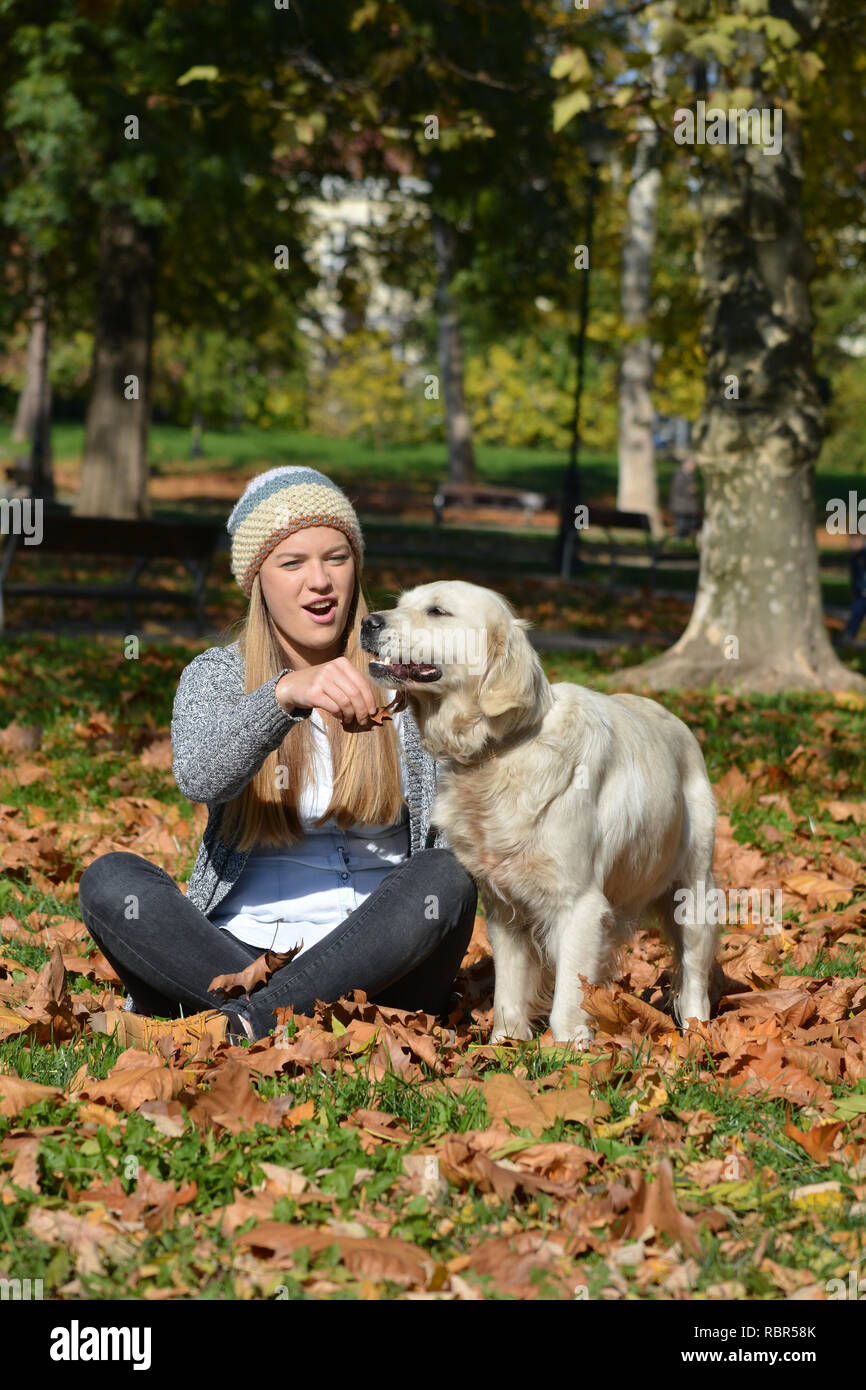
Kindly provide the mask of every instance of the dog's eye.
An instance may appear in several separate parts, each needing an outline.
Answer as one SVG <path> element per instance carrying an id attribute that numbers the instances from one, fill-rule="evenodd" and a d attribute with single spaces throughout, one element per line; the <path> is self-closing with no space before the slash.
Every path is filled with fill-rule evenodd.
<path id="1" fill-rule="evenodd" d="M 445 611 L 438 607 L 434 606 L 426 610 L 426 614 L 433 616 L 450 616 Z"/>

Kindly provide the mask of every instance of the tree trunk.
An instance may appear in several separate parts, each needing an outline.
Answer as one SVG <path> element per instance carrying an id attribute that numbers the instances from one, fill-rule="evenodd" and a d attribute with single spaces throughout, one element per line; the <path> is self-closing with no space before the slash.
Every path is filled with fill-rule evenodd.
<path id="1" fill-rule="evenodd" d="M 678 642 L 664 655 L 629 671 L 625 683 L 658 689 L 706 686 L 714 681 L 737 690 L 773 692 L 785 689 L 866 689 L 866 683 L 837 660 L 824 626 L 815 532 L 813 474 L 824 426 L 812 359 L 812 318 L 807 287 L 815 262 L 804 237 L 801 206 L 802 164 L 800 135 L 786 125 L 780 153 L 767 156 L 758 144 L 719 146 L 705 164 L 698 268 L 704 305 L 703 341 L 707 357 L 706 396 L 696 430 L 694 454 L 705 478 L 705 515 L 697 596 L 689 624 Z"/>
<path id="2" fill-rule="evenodd" d="M 648 333 L 638 331 L 648 323 L 652 293 L 651 260 L 654 241 L 660 172 L 655 163 L 659 136 L 654 122 L 645 117 L 639 120 L 640 133 L 635 156 L 632 181 L 628 197 L 628 218 L 623 240 L 621 291 L 621 306 L 624 325 L 629 332 L 622 355 L 619 389 L 618 509 L 648 514 L 655 536 L 663 531 L 659 508 L 653 437 L 655 414 L 651 395 L 653 372 L 653 345 Z"/>
<path id="3" fill-rule="evenodd" d="M 44 352 L 44 342 L 47 332 L 44 297 L 37 295 L 33 300 L 29 314 L 30 323 L 24 384 L 19 395 L 11 437 L 13 444 L 32 441 L 39 396 L 39 371 Z"/>
<path id="4" fill-rule="evenodd" d="M 50 349 L 47 299 L 43 293 L 34 292 L 30 313 L 30 333 L 28 343 L 25 383 L 19 396 L 12 436 L 13 442 L 28 443 L 28 452 L 17 455 L 16 463 L 29 471 L 31 496 L 53 502 L 55 495 L 51 446 L 51 387 L 49 373 Z"/>
<path id="5" fill-rule="evenodd" d="M 155 260 L 153 231 L 137 223 L 125 207 L 104 209 L 101 220 L 96 336 L 77 514 L 124 518 L 149 516 L 147 450 L 150 408 L 150 378 Z"/>
<path id="6" fill-rule="evenodd" d="M 462 331 L 456 305 L 450 289 L 455 267 L 456 236 L 453 226 L 436 213 L 432 213 L 432 230 L 435 254 L 437 283 L 435 297 L 438 325 L 438 352 L 444 402 L 448 448 L 448 475 L 451 482 L 475 482 L 476 474 L 470 417 L 466 406 L 464 390 Z"/>

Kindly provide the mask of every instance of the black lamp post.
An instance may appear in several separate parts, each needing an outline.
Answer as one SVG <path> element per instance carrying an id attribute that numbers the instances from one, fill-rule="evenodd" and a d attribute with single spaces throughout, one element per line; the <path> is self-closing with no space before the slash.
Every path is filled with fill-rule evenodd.
<path id="1" fill-rule="evenodd" d="M 600 170 L 612 136 L 604 126 L 589 122 L 584 128 L 582 143 L 590 168 L 587 193 L 586 224 L 587 263 L 582 275 L 579 306 L 579 324 L 576 345 L 576 378 L 569 462 L 565 480 L 556 557 L 556 564 L 563 581 L 571 578 L 572 564 L 581 565 L 577 529 L 575 525 L 575 510 L 580 500 L 579 461 L 581 409 L 585 370 L 585 348 L 589 303 L 589 277 L 591 272 L 595 206 Z"/>

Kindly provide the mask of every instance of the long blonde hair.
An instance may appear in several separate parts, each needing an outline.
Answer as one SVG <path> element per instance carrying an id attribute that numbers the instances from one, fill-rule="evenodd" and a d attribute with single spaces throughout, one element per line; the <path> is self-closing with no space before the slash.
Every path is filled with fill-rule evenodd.
<path id="1" fill-rule="evenodd" d="M 313 735 L 308 718 L 290 727 L 280 747 L 266 757 L 261 767 L 239 796 L 224 805 L 219 834 L 235 849 L 246 851 L 258 844 L 275 847 L 294 843 L 306 835 L 296 807 L 303 789 L 314 785 Z M 356 734 L 345 731 L 339 719 L 322 710 L 317 711 L 326 729 L 334 773 L 332 794 L 328 808 L 312 823 L 319 826 L 333 815 L 340 826 L 395 823 L 405 802 L 402 791 L 397 735 L 392 721 L 386 719 L 381 726 Z M 254 692 L 285 667 L 273 622 L 256 575 L 238 638 L 246 672 L 245 692 Z M 356 574 L 354 595 L 343 633 L 340 653 L 365 675 L 368 661 L 360 646 L 360 622 L 370 611 Z M 387 703 L 386 690 L 374 685 L 376 704 L 380 708 Z"/>

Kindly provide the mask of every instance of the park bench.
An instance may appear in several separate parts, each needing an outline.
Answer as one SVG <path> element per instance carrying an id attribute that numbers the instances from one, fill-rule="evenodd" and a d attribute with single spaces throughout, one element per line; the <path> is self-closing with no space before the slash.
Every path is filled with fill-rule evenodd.
<path id="1" fill-rule="evenodd" d="M 589 505 L 587 525 L 580 530 L 581 537 L 588 531 L 598 528 L 605 534 L 605 541 L 599 546 L 593 545 L 593 553 L 600 549 L 608 554 L 610 566 L 608 585 L 613 588 L 617 575 L 617 562 L 620 556 L 627 553 L 635 553 L 634 547 L 622 542 L 615 533 L 622 532 L 639 532 L 643 538 L 642 550 L 648 550 L 650 555 L 650 584 L 654 587 L 658 560 L 665 543 L 665 537 L 653 537 L 650 517 L 643 513 L 622 511 L 612 508 Z"/>
<path id="2" fill-rule="evenodd" d="M 540 512 L 557 509 L 557 501 L 537 491 L 509 488 L 492 485 L 443 481 L 438 483 L 433 500 L 434 520 L 436 525 L 441 524 L 446 509 L 469 510 L 483 507 L 522 511 L 524 521 L 532 522 Z"/>
<path id="3" fill-rule="evenodd" d="M 26 537 L 11 533 L 3 537 L 3 548 L 0 554 L 0 632 L 4 626 L 4 600 L 8 595 L 62 598 L 126 599 L 126 623 L 134 625 L 133 603 L 156 601 L 180 605 L 195 611 L 198 633 L 204 631 L 206 582 L 213 556 L 218 547 L 225 528 L 218 524 L 170 520 L 79 517 L 62 510 L 43 506 L 41 543 L 25 544 Z M 122 584 L 82 584 L 34 581 L 7 583 L 7 576 L 14 560 L 27 556 L 75 556 L 100 561 L 118 558 L 133 562 Z M 192 588 L 183 590 L 138 583 L 143 571 L 152 563 L 159 560 L 181 562 L 193 578 Z"/>

